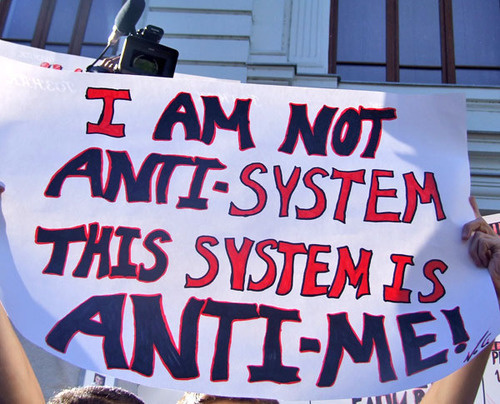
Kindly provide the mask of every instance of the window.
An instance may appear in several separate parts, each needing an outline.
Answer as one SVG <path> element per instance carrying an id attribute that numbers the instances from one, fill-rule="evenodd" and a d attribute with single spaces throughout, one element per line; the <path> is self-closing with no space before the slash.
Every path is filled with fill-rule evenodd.
<path id="1" fill-rule="evenodd" d="M 123 3 L 123 0 L 18 0 L 1 0 L 0 5 L 0 32 L 3 39 L 18 43 L 59 52 L 93 57 L 97 57 L 104 48 L 113 25 L 115 17 Z"/>
<path id="2" fill-rule="evenodd" d="M 329 72 L 339 74 L 343 80 L 427 83 L 454 83 L 476 85 L 500 85 L 500 1 L 494 0 L 331 0 Z"/>

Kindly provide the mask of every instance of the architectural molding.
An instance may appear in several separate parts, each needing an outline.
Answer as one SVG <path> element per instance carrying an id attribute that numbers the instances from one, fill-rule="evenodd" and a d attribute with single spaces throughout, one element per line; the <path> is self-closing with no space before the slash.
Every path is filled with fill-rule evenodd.
<path id="1" fill-rule="evenodd" d="M 325 0 L 292 0 L 292 10 L 290 28 L 289 61 L 297 66 L 297 71 L 301 73 L 316 74 L 326 74 L 328 69 L 329 11 L 329 2 Z"/>

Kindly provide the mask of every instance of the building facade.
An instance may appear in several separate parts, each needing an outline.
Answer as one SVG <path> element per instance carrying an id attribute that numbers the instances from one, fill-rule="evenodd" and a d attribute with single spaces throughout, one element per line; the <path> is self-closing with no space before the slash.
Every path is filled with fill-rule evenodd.
<path id="1" fill-rule="evenodd" d="M 446 93 L 464 93 L 467 101 L 467 132 L 472 186 L 471 193 L 477 198 L 482 214 L 500 213 L 500 46 L 500 4 L 498 0 L 174 0 L 147 0 L 145 10 L 137 25 L 139 29 L 149 24 L 161 27 L 165 32 L 161 43 L 180 51 L 177 72 L 262 84 L 366 90 L 413 94 Z M 104 47 L 116 14 L 123 4 L 123 0 L 1 0 L 0 5 L 0 30 L 2 39 L 55 51 L 96 57 Z M 67 375 L 67 380 L 55 383 L 45 382 L 50 388 L 81 383 L 83 375 L 81 371 L 70 366 L 55 364 L 55 371 Z M 158 394 L 140 386 L 127 386 L 152 399 Z M 55 378 L 45 372 L 43 378 Z"/>

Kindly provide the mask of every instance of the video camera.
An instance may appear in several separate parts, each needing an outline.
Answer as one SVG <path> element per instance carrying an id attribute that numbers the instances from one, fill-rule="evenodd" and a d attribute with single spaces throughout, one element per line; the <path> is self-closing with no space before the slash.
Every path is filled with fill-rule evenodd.
<path id="1" fill-rule="evenodd" d="M 179 52 L 175 49 L 159 44 L 164 32 L 161 28 L 151 25 L 138 31 L 135 30 L 135 25 L 141 16 L 145 6 L 145 0 L 127 0 L 118 13 L 116 17 L 112 32 L 108 39 L 108 44 L 102 53 L 92 64 L 87 67 L 87 72 L 112 72 L 164 77 L 173 77 L 178 59 Z M 119 59 L 118 65 L 114 65 L 114 59 L 112 59 L 112 69 L 104 66 L 95 66 L 95 64 L 105 53 L 112 45 L 117 44 L 119 37 L 127 35 Z"/>
<path id="2" fill-rule="evenodd" d="M 124 42 L 119 62 L 117 71 L 122 73 L 166 77 L 173 77 L 178 59 L 179 52 L 175 49 L 159 44 L 164 32 L 161 28 L 149 24 L 147 27 L 140 30 L 134 34 L 128 35 Z"/>

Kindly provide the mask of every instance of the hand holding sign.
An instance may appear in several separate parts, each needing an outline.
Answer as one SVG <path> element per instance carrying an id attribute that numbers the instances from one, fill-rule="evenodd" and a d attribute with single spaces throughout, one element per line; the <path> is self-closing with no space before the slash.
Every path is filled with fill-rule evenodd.
<path id="1" fill-rule="evenodd" d="M 477 266 L 484 267 L 488 269 L 495 288 L 496 293 L 500 304 L 500 238 L 486 221 L 481 216 L 475 199 L 472 196 L 470 201 L 476 216 L 475 220 L 468 223 L 463 227 L 462 236 L 463 240 L 470 240 L 469 247 L 469 251 L 470 255 Z"/>
<path id="2" fill-rule="evenodd" d="M 475 399 L 480 382 L 491 351 L 491 343 L 477 356 L 465 366 L 445 378 L 434 383 L 425 396 L 421 404 L 430 404 L 434 403 L 451 404 L 459 402 L 472 403 Z M 462 231 L 462 240 L 469 240 L 469 254 L 478 267 L 483 267 L 488 269 L 496 291 L 497 297 L 500 303 L 500 238 L 482 217 L 474 197 L 470 197 L 470 202 L 477 219 L 464 224 Z"/>

